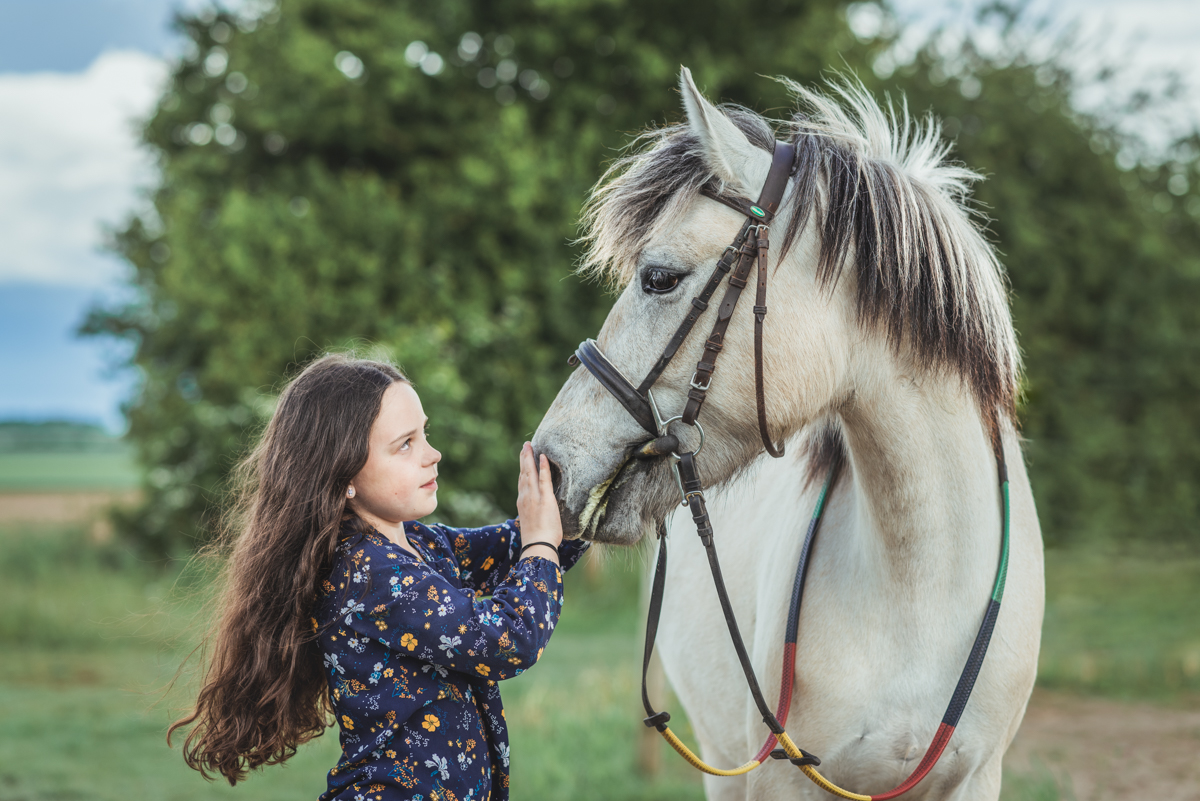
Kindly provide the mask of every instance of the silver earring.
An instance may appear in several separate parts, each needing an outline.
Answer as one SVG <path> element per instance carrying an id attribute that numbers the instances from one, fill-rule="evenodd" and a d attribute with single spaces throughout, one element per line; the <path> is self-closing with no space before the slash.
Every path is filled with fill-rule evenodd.
<path id="1" fill-rule="evenodd" d="M 355 497 L 356 492 L 354 487 L 352 485 L 348 487 L 346 493 L 346 497 L 351 499 Z"/>

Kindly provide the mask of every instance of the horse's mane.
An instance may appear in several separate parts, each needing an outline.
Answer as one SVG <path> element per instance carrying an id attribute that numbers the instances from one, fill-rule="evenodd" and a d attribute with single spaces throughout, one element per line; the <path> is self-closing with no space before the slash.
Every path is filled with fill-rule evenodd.
<path id="1" fill-rule="evenodd" d="M 992 435 L 1001 416 L 1013 419 L 1019 371 L 1019 356 L 1009 310 L 1004 272 L 967 203 L 969 186 L 981 176 L 946 160 L 951 146 L 941 139 L 940 124 L 931 117 L 914 121 L 904 103 L 882 109 L 860 83 L 835 83 L 826 95 L 784 80 L 798 100 L 798 110 L 782 130 L 797 147 L 796 170 L 780 216 L 787 221 L 778 257 L 781 261 L 814 217 L 819 239 L 818 280 L 831 289 L 852 266 L 859 322 L 882 332 L 897 349 L 906 344 L 924 369 L 957 373 L 973 391 Z M 705 162 L 701 144 L 684 123 L 647 131 L 634 141 L 631 153 L 615 161 L 598 183 L 584 209 L 581 240 L 587 247 L 580 270 L 621 286 L 632 280 L 642 248 L 681 216 L 713 174 Z M 772 152 L 775 139 L 771 121 L 748 109 L 726 105 L 720 109 L 755 146 Z"/>

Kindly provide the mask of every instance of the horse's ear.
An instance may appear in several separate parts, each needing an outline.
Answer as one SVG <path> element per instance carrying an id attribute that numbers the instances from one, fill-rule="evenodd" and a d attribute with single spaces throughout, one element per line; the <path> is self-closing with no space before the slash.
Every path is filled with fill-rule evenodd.
<path id="1" fill-rule="evenodd" d="M 770 168 L 771 158 L 767 152 L 754 146 L 724 113 L 710 103 L 699 91 L 688 68 L 681 67 L 680 86 L 689 128 L 700 142 L 706 163 L 718 178 L 744 194 L 752 194 L 750 188 L 761 186 Z"/>

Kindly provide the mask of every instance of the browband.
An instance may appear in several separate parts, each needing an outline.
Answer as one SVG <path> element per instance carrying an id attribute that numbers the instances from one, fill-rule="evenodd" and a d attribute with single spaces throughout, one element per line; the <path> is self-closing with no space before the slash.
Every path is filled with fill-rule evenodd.
<path id="1" fill-rule="evenodd" d="M 770 169 L 757 202 L 752 202 L 744 197 L 722 193 L 719 188 L 719 182 L 714 178 L 702 185 L 699 191 L 702 195 L 721 203 L 750 218 L 768 224 L 777 212 L 791 174 L 795 155 L 795 146 L 788 143 L 776 142 Z"/>

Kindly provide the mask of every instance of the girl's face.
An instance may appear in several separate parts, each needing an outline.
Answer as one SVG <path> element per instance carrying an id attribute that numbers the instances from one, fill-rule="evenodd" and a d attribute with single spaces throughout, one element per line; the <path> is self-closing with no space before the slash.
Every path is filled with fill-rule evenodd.
<path id="1" fill-rule="evenodd" d="M 426 439 L 425 427 L 428 421 L 417 394 L 411 385 L 397 381 L 384 392 L 379 414 L 370 429 L 368 461 L 351 483 L 356 492 L 350 506 L 371 524 L 383 523 L 393 526 L 430 515 L 437 507 L 437 465 L 442 456 Z"/>

